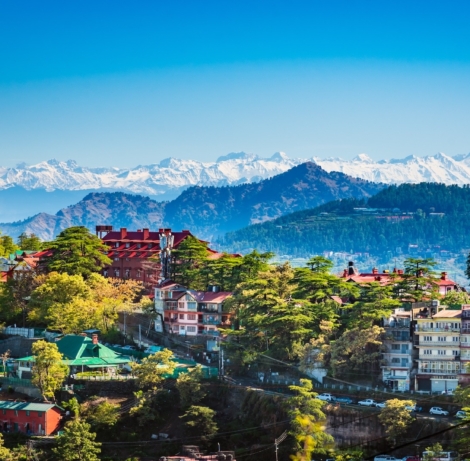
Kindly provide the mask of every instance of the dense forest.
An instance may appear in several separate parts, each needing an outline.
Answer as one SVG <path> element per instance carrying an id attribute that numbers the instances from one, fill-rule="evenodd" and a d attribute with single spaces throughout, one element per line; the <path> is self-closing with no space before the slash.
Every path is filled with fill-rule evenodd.
<path id="1" fill-rule="evenodd" d="M 468 234 L 468 223 L 470 216 L 470 187 L 447 186 L 442 184 L 422 183 L 388 187 L 367 200 L 347 199 L 333 201 L 310 210 L 299 211 L 265 223 L 247 227 L 238 231 L 227 234 L 219 243 L 228 251 L 246 251 L 254 246 L 263 251 L 272 251 L 279 255 L 304 256 L 329 251 L 366 252 L 379 256 L 407 253 L 410 245 L 416 245 L 420 252 L 445 250 L 455 253 L 470 249 L 470 238 Z"/>

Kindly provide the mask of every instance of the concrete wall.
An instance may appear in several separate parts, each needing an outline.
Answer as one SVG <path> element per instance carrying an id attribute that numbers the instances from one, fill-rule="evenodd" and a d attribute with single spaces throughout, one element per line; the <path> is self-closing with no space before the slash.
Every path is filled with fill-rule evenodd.
<path id="1" fill-rule="evenodd" d="M 32 344 L 40 339 L 36 338 L 26 338 L 19 336 L 13 336 L 4 340 L 0 341 L 0 354 L 2 354 L 9 350 L 11 353 L 11 357 L 16 358 L 26 357 L 32 355 Z"/>

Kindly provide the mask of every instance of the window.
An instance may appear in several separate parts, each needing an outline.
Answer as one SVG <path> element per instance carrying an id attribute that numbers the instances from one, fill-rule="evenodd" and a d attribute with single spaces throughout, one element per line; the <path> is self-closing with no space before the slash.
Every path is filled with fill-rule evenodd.
<path id="1" fill-rule="evenodd" d="M 432 336 L 424 336 L 423 339 L 425 341 L 432 341 Z"/>
<path id="2" fill-rule="evenodd" d="M 458 356 L 459 355 L 459 351 L 457 350 L 453 350 L 452 352 L 453 356 Z"/>
<path id="3" fill-rule="evenodd" d="M 142 271 L 140 270 L 142 269 L 138 269 L 136 272 L 136 276 L 137 278 L 141 278 Z"/>
<path id="4" fill-rule="evenodd" d="M 125 272 L 125 276 L 126 278 L 130 278 L 130 269 L 126 269 Z"/>
<path id="5" fill-rule="evenodd" d="M 141 244 L 139 242 L 136 247 L 139 249 L 141 248 Z"/>
<path id="6" fill-rule="evenodd" d="M 196 311 L 197 309 L 197 303 L 195 302 L 188 302 L 187 304 L 188 310 L 192 310 Z"/>
<path id="7" fill-rule="evenodd" d="M 108 270 L 104 270 L 103 272 L 103 276 L 106 277 L 108 277 Z"/>
<path id="8" fill-rule="evenodd" d="M 441 342 L 446 342 L 446 337 L 438 337 L 438 341 Z"/>
<path id="9" fill-rule="evenodd" d="M 432 354 L 432 350 L 426 349 L 424 351 L 423 349 L 423 354 L 426 355 L 430 355 Z"/>
<path id="10" fill-rule="evenodd" d="M 180 326 L 180 330 L 185 330 L 185 326 Z"/>
<path id="11" fill-rule="evenodd" d="M 453 342 L 458 342 L 459 341 L 459 337 L 457 335 L 456 337 L 452 337 Z"/>
<path id="12" fill-rule="evenodd" d="M 43 412 L 38 412 L 37 415 L 38 417 L 42 417 L 43 416 Z"/>
<path id="13" fill-rule="evenodd" d="M 3 416 L 4 415 L 6 415 L 6 411 L 4 408 L 2 411 Z"/>
<path id="14" fill-rule="evenodd" d="M 153 243 L 149 243 L 148 245 L 148 249 L 151 249 L 153 245 L 151 244 Z"/>
<path id="15" fill-rule="evenodd" d="M 119 257 L 115 257 L 114 260 L 115 261 L 119 261 Z"/>
<path id="16" fill-rule="evenodd" d="M 392 358 L 391 363 L 394 364 L 398 364 L 400 363 L 400 359 L 398 358 Z"/>
<path id="17" fill-rule="evenodd" d="M 188 320 L 196 320 L 196 315 L 194 314 L 188 314 Z"/>
<path id="18" fill-rule="evenodd" d="M 184 304 L 183 302 L 179 302 L 178 304 L 178 308 L 180 309 L 184 309 Z"/>
<path id="19" fill-rule="evenodd" d="M 392 344 L 392 345 L 391 349 L 394 350 L 400 350 L 400 345 L 398 344 Z"/>
<path id="20" fill-rule="evenodd" d="M 194 332 L 196 331 L 196 327 L 194 326 L 188 326 L 186 330 L 189 332 Z"/>
<path id="21" fill-rule="evenodd" d="M 126 243 L 125 246 L 125 248 L 129 248 L 130 247 L 130 243 Z"/>
<path id="22" fill-rule="evenodd" d="M 190 295 L 186 295 L 185 298 L 186 301 L 194 301 L 194 298 Z"/>
<path id="23" fill-rule="evenodd" d="M 115 242 L 115 248 L 118 248 L 119 246 L 119 242 Z"/>
<path id="24" fill-rule="evenodd" d="M 120 275 L 120 271 L 119 270 L 115 270 L 114 273 L 115 277 L 119 277 Z"/>
<path id="25" fill-rule="evenodd" d="M 179 314 L 179 318 L 183 320 L 184 320 L 185 316 L 185 314 Z"/>
<path id="26" fill-rule="evenodd" d="M 444 350 L 438 350 L 438 355 L 446 355 L 446 351 Z"/>
<path id="27" fill-rule="evenodd" d="M 28 410 L 26 410 L 26 416 L 30 416 L 30 411 Z"/>

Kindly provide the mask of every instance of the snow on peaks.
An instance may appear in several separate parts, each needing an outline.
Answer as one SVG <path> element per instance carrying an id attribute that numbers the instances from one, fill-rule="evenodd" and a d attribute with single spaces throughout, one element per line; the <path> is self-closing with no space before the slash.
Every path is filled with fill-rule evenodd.
<path id="1" fill-rule="evenodd" d="M 253 161 L 258 160 L 258 156 L 254 155 L 256 154 L 251 154 L 243 152 L 240 152 L 236 153 L 230 153 L 226 155 L 218 157 L 216 161 L 216 163 L 221 163 L 230 160 L 242 160 Z"/>
<path id="2" fill-rule="evenodd" d="M 359 154 L 355 157 L 354 157 L 352 161 L 355 162 L 374 163 L 374 162 L 367 154 L 363 153 Z"/>

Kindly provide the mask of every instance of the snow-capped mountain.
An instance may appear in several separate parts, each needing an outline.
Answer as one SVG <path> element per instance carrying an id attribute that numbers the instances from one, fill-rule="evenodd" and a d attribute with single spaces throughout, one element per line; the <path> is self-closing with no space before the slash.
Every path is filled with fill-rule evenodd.
<path id="1" fill-rule="evenodd" d="M 261 158 L 252 154 L 234 153 L 219 157 L 215 162 L 205 162 L 168 158 L 152 165 L 141 165 L 130 169 L 110 168 L 88 168 L 80 166 L 73 160 L 65 161 L 49 160 L 30 166 L 22 164 L 12 168 L 0 167 L 0 190 L 18 187 L 26 190 L 65 191 L 84 191 L 115 190 L 154 196 L 165 194 L 174 197 L 183 190 L 192 185 L 217 186 L 256 182 L 285 172 L 295 166 L 307 161 L 314 161 L 327 171 L 339 171 L 354 177 L 388 184 L 410 182 L 436 182 L 461 185 L 470 183 L 470 154 L 451 157 L 441 153 L 433 156 L 421 157 L 410 156 L 403 159 L 398 159 L 375 161 L 362 153 L 350 161 L 337 158 L 322 159 L 315 157 L 311 159 L 289 158 L 285 153 L 279 152 L 268 158 Z"/>
<path id="2" fill-rule="evenodd" d="M 266 159 L 251 154 L 233 153 L 218 158 L 215 162 L 208 163 L 170 158 L 164 159 L 158 164 L 138 166 L 130 169 L 108 168 L 90 168 L 82 167 L 72 160 L 64 162 L 53 160 L 46 161 L 30 166 L 22 164 L 12 168 L 0 167 L 0 190 L 15 187 L 21 187 L 27 190 L 43 189 L 49 192 L 57 190 L 117 190 L 154 196 L 164 194 L 172 190 L 181 190 L 193 185 L 212 185 L 216 186 L 259 181 L 282 173 L 303 162 L 301 159 L 290 159 L 283 153 L 277 153 Z"/>
<path id="3" fill-rule="evenodd" d="M 470 183 L 470 154 L 452 157 L 439 153 L 433 156 L 419 157 L 411 156 L 401 159 L 382 160 L 377 162 L 373 160 L 365 154 L 361 154 L 349 161 L 337 158 L 322 159 L 318 158 L 312 159 L 328 172 L 339 171 L 354 177 L 390 184 L 432 182 L 461 185 Z"/>

